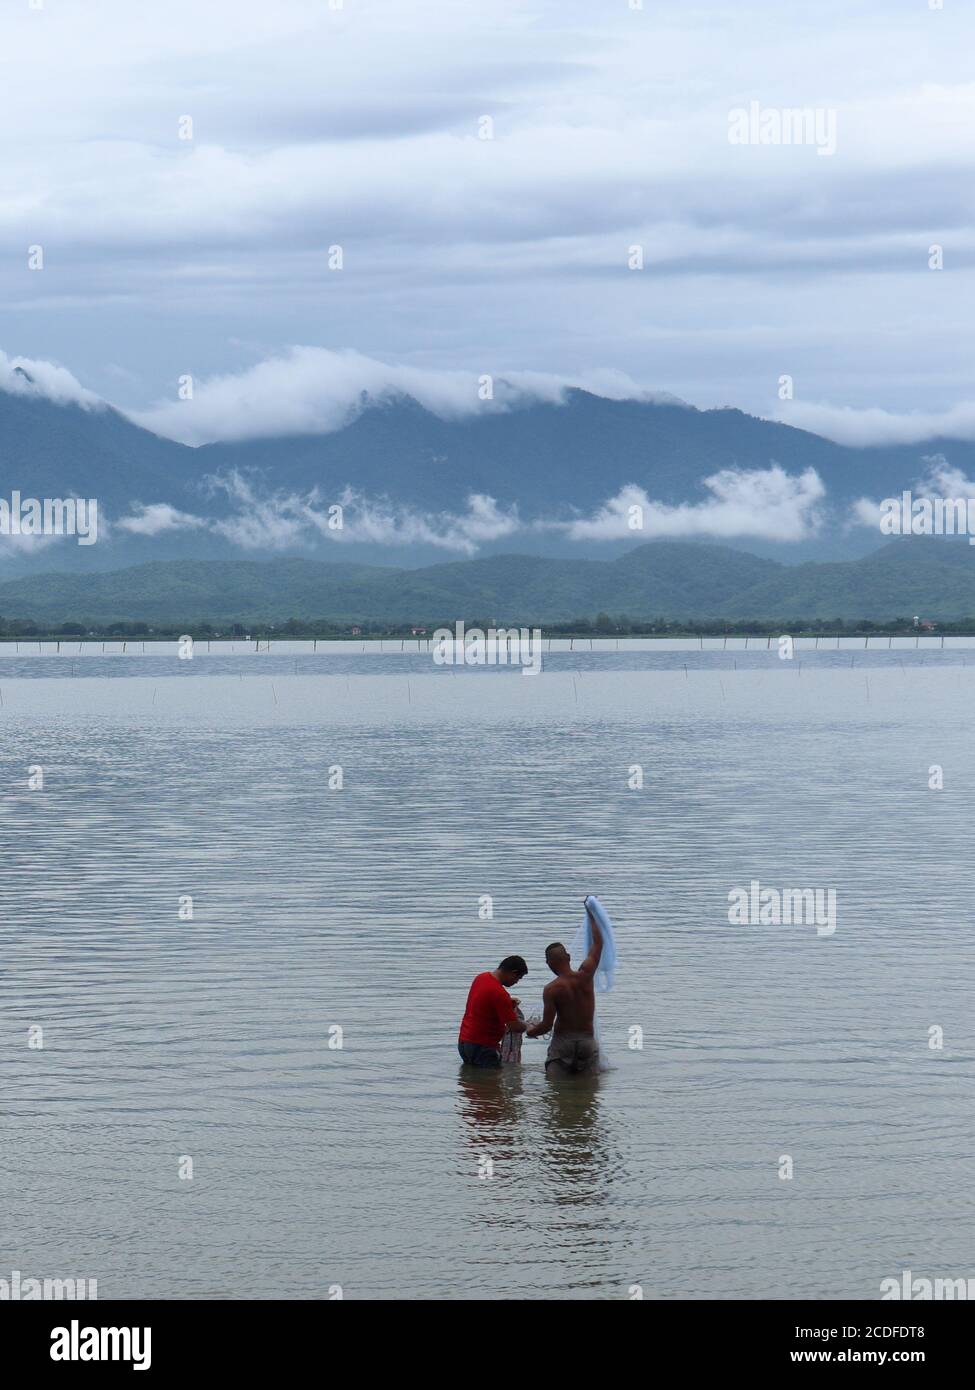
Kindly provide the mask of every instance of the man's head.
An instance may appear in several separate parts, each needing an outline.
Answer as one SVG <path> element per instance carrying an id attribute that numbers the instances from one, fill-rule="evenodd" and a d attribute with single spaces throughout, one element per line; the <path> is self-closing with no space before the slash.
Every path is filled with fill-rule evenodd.
<path id="1" fill-rule="evenodd" d="M 554 974 L 560 974 L 570 963 L 570 955 L 562 943 L 556 942 L 549 945 L 545 951 L 545 961 Z"/>
<path id="2" fill-rule="evenodd" d="M 497 974 L 500 981 L 505 987 L 510 988 L 528 973 L 528 968 L 524 959 L 515 955 L 504 958 L 497 969 Z"/>

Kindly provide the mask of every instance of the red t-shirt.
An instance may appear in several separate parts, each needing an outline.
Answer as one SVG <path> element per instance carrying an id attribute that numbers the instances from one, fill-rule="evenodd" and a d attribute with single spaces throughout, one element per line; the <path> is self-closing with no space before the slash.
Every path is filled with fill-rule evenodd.
<path id="1" fill-rule="evenodd" d="M 474 1043 L 490 1047 L 498 1047 L 508 1023 L 517 1019 L 516 1008 L 508 992 L 489 971 L 475 977 L 470 989 L 465 1012 L 460 1028 L 459 1041 Z"/>

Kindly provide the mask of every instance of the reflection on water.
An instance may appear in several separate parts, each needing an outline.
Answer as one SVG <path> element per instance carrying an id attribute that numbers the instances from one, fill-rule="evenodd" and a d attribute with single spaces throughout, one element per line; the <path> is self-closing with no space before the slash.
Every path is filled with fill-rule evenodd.
<path id="1" fill-rule="evenodd" d="M 463 1067 L 459 1068 L 462 1097 L 461 1116 L 463 1138 L 479 1168 L 479 1176 L 490 1165 L 517 1161 L 524 1147 L 518 1128 L 524 1123 L 524 1091 L 521 1066 L 515 1065 L 502 1069 L 474 1069 Z"/>
<path id="2" fill-rule="evenodd" d="M 971 930 L 975 669 L 771 672 L 608 673 L 502 679 L 438 678 L 283 676 L 272 685 L 234 679 L 4 681 L 0 737 L 0 1030 L 6 1103 L 0 1110 L 0 1272 L 98 1278 L 100 1296 L 321 1298 L 337 1283 L 349 1298 L 625 1298 L 634 1283 L 649 1297 L 877 1297 L 880 1280 L 907 1267 L 946 1276 L 971 1274 L 971 1090 L 975 1075 Z M 544 1042 L 525 1042 L 522 1066 L 484 1074 L 460 1068 L 455 1035 L 471 978 L 513 951 L 525 955 L 524 1011 L 539 1010 L 547 942 L 572 936 L 585 892 L 599 891 L 619 927 L 619 987 L 597 1005 L 610 1071 L 597 1077 L 546 1078 Z M 728 891 L 749 881 L 837 890 L 838 931 L 828 939 L 802 928 L 729 926 Z M 43 791 L 28 789 L 27 767 L 44 766 Z M 794 1180 L 779 1179 L 782 1154 L 794 1159 Z M 178 1178 L 183 1155 L 194 1158 L 192 1181 Z M 943 767 L 943 790 L 928 787 L 933 764 Z M 494 918 L 478 915 L 482 894 L 493 896 Z M 41 1026 L 44 1048 L 28 1047 L 28 1029 Z"/>
<path id="3" fill-rule="evenodd" d="M 462 1136 L 479 1162 L 536 1164 L 543 1175 L 553 1180 L 559 1203 L 591 1203 L 597 1199 L 607 1160 L 606 1140 L 598 1106 L 599 1076 L 564 1079 L 543 1078 L 543 1084 L 526 1091 L 523 1066 L 512 1066 L 495 1071 L 460 1068 Z"/>

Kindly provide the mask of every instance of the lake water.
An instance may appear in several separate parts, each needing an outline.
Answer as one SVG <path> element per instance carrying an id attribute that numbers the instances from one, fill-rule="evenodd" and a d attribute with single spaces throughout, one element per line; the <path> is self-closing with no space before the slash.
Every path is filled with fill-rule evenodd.
<path id="1" fill-rule="evenodd" d="M 257 1297 L 419 1299 L 644 1298 L 876 1298 L 886 1276 L 975 1276 L 972 1099 L 975 1068 L 972 824 L 975 801 L 975 660 L 960 653 L 806 653 L 794 662 L 722 653 L 553 657 L 541 675 L 432 668 L 428 658 L 212 658 L 208 664 L 155 657 L 0 661 L 0 1041 L 2 1052 L 0 1276 L 97 1278 L 99 1297 Z M 598 892 L 618 926 L 620 981 L 597 1007 L 610 1070 L 594 1081 L 547 1082 L 542 1043 L 525 1043 L 523 1065 L 498 1075 L 462 1075 L 454 1040 L 471 977 L 517 951 L 531 967 L 517 994 L 537 1009 L 548 941 L 573 935 L 586 892 Z M 836 927 L 729 924 L 730 889 L 763 886 L 836 890 Z"/>

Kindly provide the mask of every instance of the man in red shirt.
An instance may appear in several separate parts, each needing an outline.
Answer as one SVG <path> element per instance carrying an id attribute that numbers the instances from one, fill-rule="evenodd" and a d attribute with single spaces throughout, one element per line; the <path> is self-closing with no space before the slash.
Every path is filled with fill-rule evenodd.
<path id="1" fill-rule="evenodd" d="M 507 990 L 527 974 L 527 965 L 521 956 L 508 956 L 495 970 L 479 974 L 472 983 L 459 1033 L 458 1048 L 462 1061 L 476 1067 L 501 1067 L 500 1045 L 504 1032 L 524 1032 L 528 1025 L 516 1015 L 519 1000 L 510 996 Z"/>

